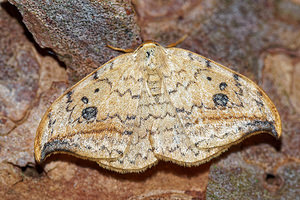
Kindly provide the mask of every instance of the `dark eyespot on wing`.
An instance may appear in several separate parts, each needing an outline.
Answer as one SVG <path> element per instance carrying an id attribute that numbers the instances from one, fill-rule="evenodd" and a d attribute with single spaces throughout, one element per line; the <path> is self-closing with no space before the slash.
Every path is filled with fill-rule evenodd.
<path id="1" fill-rule="evenodd" d="M 81 101 L 85 104 L 87 104 L 89 101 L 87 97 L 85 96 L 84 95 L 81 99 Z"/>
<path id="2" fill-rule="evenodd" d="M 97 112 L 98 112 L 96 107 L 88 107 L 82 110 L 82 117 L 87 120 L 90 120 L 96 118 L 97 114 Z"/>
<path id="3" fill-rule="evenodd" d="M 221 91 L 225 90 L 226 86 L 227 88 L 227 83 L 223 82 L 221 82 L 219 86 L 220 90 L 223 90 Z"/>
<path id="4" fill-rule="evenodd" d="M 213 95 L 213 99 L 215 106 L 220 106 L 225 107 L 227 104 L 229 100 L 228 96 L 222 93 L 218 93 L 218 94 Z"/>

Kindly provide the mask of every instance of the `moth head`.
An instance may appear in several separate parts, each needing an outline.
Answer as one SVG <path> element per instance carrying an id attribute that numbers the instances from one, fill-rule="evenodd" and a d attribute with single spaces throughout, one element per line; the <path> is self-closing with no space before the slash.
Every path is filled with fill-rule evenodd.
<path id="1" fill-rule="evenodd" d="M 164 55 L 166 54 L 162 53 L 165 51 L 163 47 L 157 43 L 155 42 L 150 42 L 150 41 L 142 44 L 138 47 L 134 53 L 136 54 L 136 57 L 138 60 L 142 60 L 147 68 L 154 69 L 161 66 L 161 64 L 160 64 L 164 59 L 165 61 Z"/>

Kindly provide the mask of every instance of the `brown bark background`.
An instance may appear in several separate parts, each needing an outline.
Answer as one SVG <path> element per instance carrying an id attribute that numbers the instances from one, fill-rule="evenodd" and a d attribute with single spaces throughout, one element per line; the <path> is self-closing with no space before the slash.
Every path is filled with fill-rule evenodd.
<path id="1" fill-rule="evenodd" d="M 115 0 L 111 1 L 89 0 L 57 1 L 31 0 L 2 0 L 0 6 L 0 197 L 4 199 L 297 199 L 300 195 L 300 35 L 300 0 L 234 0 L 228 1 L 206 0 Z M 185 33 L 189 37 L 177 47 L 190 50 L 212 59 L 247 76 L 258 83 L 272 99 L 278 109 L 282 119 L 283 131 L 281 140 L 277 140 L 266 134 L 254 136 L 233 147 L 219 157 L 203 165 L 187 168 L 166 162 L 162 162 L 142 173 L 134 174 L 120 174 L 103 169 L 93 162 L 65 155 L 53 155 L 41 166 L 36 166 L 33 155 L 33 144 L 36 130 L 40 120 L 47 108 L 64 90 L 107 61 L 121 53 L 106 48 L 106 43 L 121 48 L 134 48 L 146 40 L 154 40 L 164 45 L 170 44 L 181 38 Z"/>

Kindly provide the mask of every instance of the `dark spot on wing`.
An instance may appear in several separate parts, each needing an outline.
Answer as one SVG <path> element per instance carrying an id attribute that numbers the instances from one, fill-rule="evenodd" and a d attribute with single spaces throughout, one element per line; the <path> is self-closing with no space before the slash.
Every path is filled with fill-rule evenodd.
<path id="1" fill-rule="evenodd" d="M 89 101 L 87 97 L 85 96 L 84 95 L 81 99 L 81 100 L 84 104 L 88 104 Z"/>
<path id="2" fill-rule="evenodd" d="M 123 135 L 130 135 L 134 132 L 132 131 L 125 131 L 124 130 Z"/>
<path id="3" fill-rule="evenodd" d="M 211 81 L 213 79 L 211 77 L 207 77 L 207 80 Z"/>
<path id="4" fill-rule="evenodd" d="M 211 67 L 210 63 L 212 63 L 208 60 L 204 61 L 206 62 L 206 66 L 209 67 Z"/>
<path id="5" fill-rule="evenodd" d="M 179 113 L 180 112 L 184 112 L 185 111 L 184 108 L 179 109 L 181 108 L 176 108 L 176 112 Z"/>
<path id="6" fill-rule="evenodd" d="M 71 103 L 72 101 L 71 96 L 73 93 L 74 92 L 70 91 L 67 93 L 67 103 Z"/>
<path id="7" fill-rule="evenodd" d="M 99 88 L 97 88 L 94 90 L 94 94 L 95 93 L 99 92 Z"/>
<path id="8" fill-rule="evenodd" d="M 236 81 L 240 80 L 239 79 L 239 76 L 236 74 L 233 75 L 233 76 Z"/>
<path id="9" fill-rule="evenodd" d="M 95 118 L 96 118 L 97 114 L 97 108 L 95 107 L 88 107 L 82 110 L 82 117 L 87 120 L 89 120 Z"/>
<path id="10" fill-rule="evenodd" d="M 97 71 L 96 71 L 93 76 L 93 80 L 94 78 L 95 80 L 99 78 L 98 75 Z"/>
<path id="11" fill-rule="evenodd" d="M 111 62 L 109 66 L 110 71 L 112 69 L 113 69 L 114 62 Z"/>
<path id="12" fill-rule="evenodd" d="M 229 100 L 228 96 L 222 93 L 217 93 L 219 94 L 215 94 L 213 97 L 213 100 L 215 104 L 215 106 L 220 106 L 225 107 L 227 104 Z"/>
<path id="13" fill-rule="evenodd" d="M 140 95 L 134 95 L 133 94 L 132 99 L 140 99 Z"/>
<path id="14" fill-rule="evenodd" d="M 193 56 L 192 58 L 192 53 L 188 53 L 189 58 L 192 60 L 194 60 Z"/>
<path id="15" fill-rule="evenodd" d="M 257 94 L 262 97 L 264 95 L 259 91 L 257 91 Z"/>
<path id="16" fill-rule="evenodd" d="M 143 78 L 140 78 L 136 80 L 139 82 L 143 82 Z"/>
<path id="17" fill-rule="evenodd" d="M 226 90 L 224 89 L 228 86 L 227 85 L 225 82 L 221 82 L 219 86 L 220 90 Z"/>

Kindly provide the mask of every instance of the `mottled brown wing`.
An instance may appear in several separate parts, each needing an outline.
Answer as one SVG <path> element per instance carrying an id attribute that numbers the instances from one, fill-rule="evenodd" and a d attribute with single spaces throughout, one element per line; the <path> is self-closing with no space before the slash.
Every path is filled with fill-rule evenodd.
<path id="1" fill-rule="evenodd" d="M 168 96 L 174 107 L 177 115 L 180 120 L 186 134 L 189 138 L 191 142 L 199 148 L 210 148 L 224 146 L 234 143 L 251 134 L 262 132 L 267 132 L 278 138 L 281 133 L 281 123 L 279 115 L 274 105 L 262 89 L 249 79 L 219 64 L 194 53 L 178 48 L 165 49 L 169 58 L 167 68 L 163 68 L 164 82 Z"/>
<path id="2" fill-rule="evenodd" d="M 38 162 L 44 160 L 46 156 L 54 152 L 66 152 L 81 157 L 95 160 L 102 159 L 115 159 L 123 156 L 126 152 L 131 140 L 137 118 L 137 109 L 141 91 L 142 82 L 138 80 L 142 75 L 134 62 L 131 54 L 126 54 L 113 59 L 69 89 L 59 98 L 53 103 L 44 116 L 39 126 L 35 142 L 35 157 Z"/>

